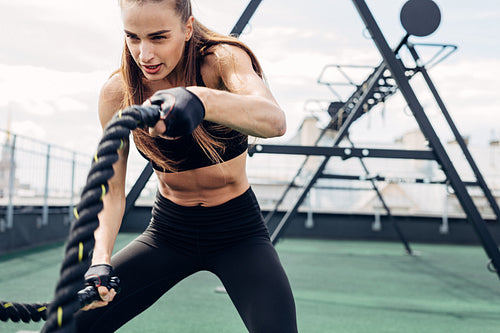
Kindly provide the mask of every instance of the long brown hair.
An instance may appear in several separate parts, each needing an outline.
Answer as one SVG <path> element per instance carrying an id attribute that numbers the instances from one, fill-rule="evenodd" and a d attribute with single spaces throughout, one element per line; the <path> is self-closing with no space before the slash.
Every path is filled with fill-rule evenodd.
<path id="1" fill-rule="evenodd" d="M 201 76 L 199 72 L 199 64 L 205 56 L 212 53 L 212 47 L 219 44 L 226 44 L 236 46 L 242 49 L 250 56 L 253 68 L 258 75 L 262 78 L 262 69 L 253 52 L 237 38 L 220 34 L 209 29 L 194 18 L 192 37 L 186 42 L 182 61 L 184 68 L 184 82 L 187 87 L 197 85 L 196 77 Z M 121 68 L 117 71 L 121 74 L 124 87 L 124 97 L 123 106 L 142 104 L 145 98 L 145 89 L 142 72 L 135 62 L 125 42 L 122 54 Z M 144 128 L 133 131 L 134 141 L 138 149 L 157 165 L 170 172 L 176 171 L 175 166 L 181 161 L 174 161 L 162 156 L 152 137 L 148 133 Z M 218 140 L 207 132 L 203 123 L 195 129 L 192 135 L 194 140 L 215 164 L 221 161 L 220 156 L 225 148 L 224 143 Z M 181 23 L 185 24 L 192 15 L 191 0 L 120 0 L 120 6 L 123 6 L 124 2 L 134 2 L 140 4 L 149 1 L 154 2 L 175 1 L 174 9 L 181 19 Z M 219 129 L 223 128 L 230 129 L 221 125 L 211 125 Z M 242 140 L 246 140 L 247 136 L 242 134 Z"/>

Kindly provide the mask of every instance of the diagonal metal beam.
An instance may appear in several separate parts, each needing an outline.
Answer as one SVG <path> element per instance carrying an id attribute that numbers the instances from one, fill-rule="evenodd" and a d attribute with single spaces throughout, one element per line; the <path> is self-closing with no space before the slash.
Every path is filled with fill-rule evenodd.
<path id="1" fill-rule="evenodd" d="M 247 26 L 249 21 L 255 12 L 257 8 L 262 1 L 263 0 L 251 0 L 233 28 L 230 34 L 236 37 L 239 37 L 243 31 L 246 26 Z"/>
<path id="2" fill-rule="evenodd" d="M 473 172 L 477 180 L 478 184 L 481 188 L 493 211 L 496 216 L 498 222 L 500 222 L 500 209 L 486 182 L 472 156 L 467 146 L 458 129 L 454 123 L 449 112 L 448 111 L 436 88 L 431 79 L 425 66 L 418 66 L 418 70 L 422 75 L 444 116 L 453 134 Z M 422 62 L 413 44 L 407 44 L 407 48 L 408 48 L 417 65 Z"/>
<path id="3" fill-rule="evenodd" d="M 488 230 L 485 223 L 448 155 L 425 113 L 423 108 L 409 83 L 408 79 L 405 75 L 404 68 L 401 62 L 393 53 L 364 0 L 352 0 L 379 51 L 382 56 L 387 67 L 391 72 L 399 87 L 401 92 L 413 114 L 422 132 L 428 140 L 436 155 L 436 160 L 441 166 L 443 171 L 447 176 L 463 209 L 472 223 L 477 234 L 483 245 L 485 251 L 495 269 L 498 276 L 500 279 L 500 252 L 492 236 Z"/>
<path id="4" fill-rule="evenodd" d="M 371 178 L 369 181 L 378 198 L 384 209 L 389 220 L 393 226 L 394 229 L 406 250 L 407 254 L 413 255 L 413 252 L 406 238 L 400 228 L 399 224 L 393 216 L 391 211 L 378 187 L 375 179 Z M 366 176 L 368 177 L 370 173 L 367 166 L 362 157 L 359 157 L 360 163 L 364 171 Z M 348 137 L 348 140 L 353 148 L 355 148 L 354 144 Z"/>
<path id="5" fill-rule="evenodd" d="M 153 173 L 153 169 L 151 163 L 147 163 L 140 175 L 127 195 L 126 200 L 126 204 L 125 208 L 124 217 L 127 215 L 130 210 L 134 205 L 137 199 L 147 183 L 149 179 Z"/>
<path id="6" fill-rule="evenodd" d="M 292 217 L 296 214 L 298 209 L 305 199 L 308 193 L 317 180 L 321 175 L 329 162 L 330 156 L 325 156 L 323 161 L 307 184 L 302 189 L 292 208 L 288 210 L 271 234 L 271 240 L 273 244 L 276 244 L 279 239 L 283 234 Z M 386 68 L 382 63 L 377 69 L 371 80 L 367 84 L 358 104 L 357 104 L 339 130 L 334 140 L 333 147 L 337 146 L 346 136 L 349 128 L 364 110 L 364 105 L 372 93 L 377 84 L 378 81 L 382 76 Z"/>

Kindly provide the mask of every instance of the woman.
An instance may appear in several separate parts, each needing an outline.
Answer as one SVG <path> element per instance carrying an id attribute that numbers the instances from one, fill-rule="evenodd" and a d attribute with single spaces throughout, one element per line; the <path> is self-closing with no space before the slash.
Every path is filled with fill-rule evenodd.
<path id="1" fill-rule="evenodd" d="M 112 332 L 147 308 L 183 278 L 201 270 L 213 272 L 220 278 L 246 326 L 250 332 L 297 332 L 295 306 L 289 282 L 272 245 L 257 202 L 245 174 L 247 135 L 267 138 L 283 135 L 286 129 L 285 116 L 262 79 L 261 69 L 253 53 L 237 39 L 213 33 L 192 17 L 190 0 L 120 0 L 126 38 L 121 67 L 103 86 L 99 102 L 99 115 L 103 128 L 118 110 L 132 104 L 156 104 L 164 106 L 166 116 L 153 127 L 134 131 L 134 141 L 141 154 L 152 163 L 159 183 L 158 194 L 152 210 L 152 219 L 146 231 L 112 258 L 111 254 L 124 212 L 125 202 L 125 178 L 128 150 L 128 143 L 119 153 L 119 160 L 114 164 L 115 174 L 109 183 L 109 191 L 104 200 L 104 209 L 99 215 L 100 225 L 95 234 L 96 241 L 91 266 L 86 275 L 87 283 L 97 285 L 102 301 L 92 303 L 76 314 L 79 332 Z M 122 290 L 118 295 L 109 286 L 109 278 L 114 275 L 120 277 Z"/>

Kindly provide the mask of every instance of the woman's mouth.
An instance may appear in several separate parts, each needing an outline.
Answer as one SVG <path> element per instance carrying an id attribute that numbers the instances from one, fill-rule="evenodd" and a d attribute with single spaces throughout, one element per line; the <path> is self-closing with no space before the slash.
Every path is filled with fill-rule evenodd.
<path id="1" fill-rule="evenodd" d="M 142 66 L 145 72 L 149 74 L 155 74 L 160 70 L 161 64 L 157 64 L 159 65 L 152 65 L 148 66 L 144 65 Z"/>

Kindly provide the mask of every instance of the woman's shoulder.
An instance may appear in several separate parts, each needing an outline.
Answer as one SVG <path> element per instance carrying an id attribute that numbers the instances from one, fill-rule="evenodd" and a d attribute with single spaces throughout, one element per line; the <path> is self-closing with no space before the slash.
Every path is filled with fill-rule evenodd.
<path id="1" fill-rule="evenodd" d="M 122 77 L 120 73 L 115 73 L 106 80 L 101 89 L 101 97 L 103 96 L 110 100 L 118 100 L 122 101 L 124 96 L 123 81 Z"/>
<path id="2" fill-rule="evenodd" d="M 247 52 L 239 46 L 226 43 L 220 43 L 210 47 L 205 54 L 201 63 L 201 73 L 206 86 L 215 88 L 223 86 L 223 79 L 227 74 L 229 72 L 237 71 L 237 68 L 243 64 L 251 64 L 250 58 Z"/>
<path id="3" fill-rule="evenodd" d="M 222 64 L 227 63 L 236 58 L 245 57 L 249 57 L 247 51 L 240 46 L 222 42 L 223 43 L 216 44 L 212 46 L 208 49 L 204 58 L 203 63 L 216 64 Z"/>
<path id="4" fill-rule="evenodd" d="M 122 77 L 119 73 L 115 73 L 105 82 L 101 89 L 99 100 L 99 115 L 101 122 L 103 126 L 110 120 L 114 113 L 123 107 L 124 94 Z"/>

